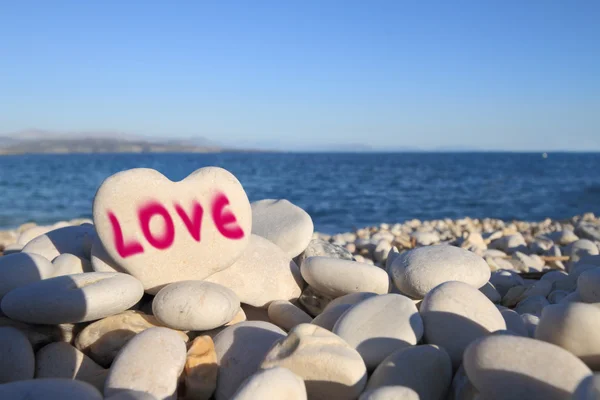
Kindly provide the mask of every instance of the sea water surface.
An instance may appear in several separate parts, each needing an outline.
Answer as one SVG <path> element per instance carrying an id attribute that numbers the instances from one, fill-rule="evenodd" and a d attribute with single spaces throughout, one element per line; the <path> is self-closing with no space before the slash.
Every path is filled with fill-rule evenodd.
<path id="1" fill-rule="evenodd" d="M 231 171 L 241 182 L 251 201 L 267 198 L 285 198 L 300 206 L 311 215 L 317 231 L 328 233 L 341 232 L 384 222 L 393 223 L 415 218 L 422 219 L 473 217 L 490 217 L 504 219 L 541 220 L 547 217 L 560 219 L 587 212 L 600 213 L 600 153 L 550 153 L 546 159 L 539 153 L 439 153 L 361 154 L 235 153 L 212 154 L 103 154 L 81 155 L 25 155 L 0 157 L 0 228 L 12 228 L 31 220 L 41 224 L 82 217 L 91 217 L 93 199 L 97 189 L 105 178 L 119 171 L 139 167 L 156 169 L 172 180 L 181 180 L 196 169 L 206 166 L 219 166 Z"/>

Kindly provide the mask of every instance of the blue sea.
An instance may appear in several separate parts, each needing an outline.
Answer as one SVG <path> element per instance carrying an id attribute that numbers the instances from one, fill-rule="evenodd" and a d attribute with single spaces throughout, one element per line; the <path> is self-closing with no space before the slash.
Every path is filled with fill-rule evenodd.
<path id="1" fill-rule="evenodd" d="M 202 166 L 219 166 L 231 171 L 242 183 L 251 201 L 267 198 L 285 198 L 300 206 L 311 215 L 317 231 L 328 233 L 342 232 L 384 222 L 393 223 L 415 218 L 424 219 L 471 217 L 490 217 L 508 220 L 541 220 L 547 217 L 560 219 L 587 212 L 600 213 L 600 153 L 550 153 L 546 159 L 539 153 L 425 153 L 371 154 L 221 153 L 217 154 L 105 154 L 83 155 L 29 155 L 0 157 L 0 228 L 12 228 L 31 220 L 41 224 L 82 217 L 91 217 L 91 207 L 96 190 L 105 178 L 118 171 L 139 167 L 154 168 L 173 180 L 179 180 Z"/>

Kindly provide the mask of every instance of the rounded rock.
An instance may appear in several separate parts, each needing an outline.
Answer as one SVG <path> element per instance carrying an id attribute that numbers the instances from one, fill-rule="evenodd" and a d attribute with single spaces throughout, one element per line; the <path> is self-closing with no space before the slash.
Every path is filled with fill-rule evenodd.
<path id="1" fill-rule="evenodd" d="M 434 344 L 444 348 L 451 357 L 454 369 L 460 365 L 464 351 L 469 344 L 475 340 L 492 332 L 506 329 L 506 325 L 500 312 L 494 304 L 477 289 L 465 283 L 455 281 L 443 283 L 432 290 L 426 295 L 420 307 L 420 313 L 423 320 L 425 343 Z"/>
<path id="2" fill-rule="evenodd" d="M 50 261 L 44 257 L 37 254 L 17 253 L 0 257 L 0 300 L 9 292 L 14 289 L 38 281 L 54 277 L 56 270 Z"/>
<path id="3" fill-rule="evenodd" d="M 501 307 L 500 312 L 505 321 L 506 325 L 506 329 L 520 336 L 529 337 L 529 333 L 526 326 L 521 317 L 516 311 L 507 308 Z"/>
<path id="4" fill-rule="evenodd" d="M 326 330 L 317 326 L 309 324 L 301 324 L 292 329 L 287 337 L 278 341 L 271 349 L 265 357 L 261 368 L 283 367 L 288 369 L 304 380 L 306 387 L 308 398 L 318 400 L 344 400 L 356 399 L 364 389 L 367 378 L 365 365 L 360 355 L 341 338 Z"/>
<path id="5" fill-rule="evenodd" d="M 22 252 L 27 253 L 32 253 L 40 255 L 49 260 L 53 260 L 61 254 L 68 253 L 83 258 L 88 258 L 90 254 L 86 254 L 85 243 L 91 242 L 96 234 L 94 226 L 90 224 L 84 224 L 76 226 L 68 226 L 50 231 L 35 238 L 30 241 L 23 247 Z"/>
<path id="6" fill-rule="evenodd" d="M 203 281 L 216 283 L 231 289 L 237 295 L 241 302 L 256 307 L 267 307 L 270 302 L 276 300 L 296 300 L 302 292 L 303 281 L 299 269 L 287 254 L 276 245 L 265 238 L 252 234 L 248 246 L 234 264 L 226 269 L 208 277 Z"/>
<path id="7" fill-rule="evenodd" d="M 461 281 L 478 289 L 487 283 L 490 278 L 490 268 L 483 258 L 467 250 L 451 246 L 440 245 L 436 246 L 424 247 L 408 251 L 397 257 L 391 266 L 390 271 L 394 284 L 402 293 L 417 299 L 421 299 L 431 290 L 440 284 L 450 281 Z"/>
<path id="8" fill-rule="evenodd" d="M 488 281 L 485 285 L 478 289 L 488 298 L 488 299 L 494 303 L 500 303 L 501 299 L 500 295 L 494 286 L 489 282 Z"/>
<path id="9" fill-rule="evenodd" d="M 312 319 L 309 315 L 299 308 L 288 301 L 282 300 L 271 302 L 268 308 L 268 315 L 270 320 L 276 325 L 287 331 L 300 324 L 305 323 L 311 323 Z"/>
<path id="10" fill-rule="evenodd" d="M 511 335 L 490 335 L 471 344 L 464 353 L 464 366 L 469 378 L 484 398 L 492 398 L 500 400 L 526 399 L 531 400 L 538 400 L 569 399 L 579 383 L 587 376 L 591 374 L 590 369 L 579 359 L 567 351 L 557 346 L 542 341 Z"/>
<path id="11" fill-rule="evenodd" d="M 170 329 L 161 327 L 147 329 L 131 339 L 114 360 L 104 387 L 104 395 L 108 397 L 125 390 L 132 390 L 146 392 L 153 395 L 159 399 L 176 399 L 178 380 L 183 370 L 186 360 L 186 345 L 178 333 Z"/>
<path id="12" fill-rule="evenodd" d="M 122 312 L 137 303 L 143 295 L 143 288 L 141 283 L 130 275 L 118 273 L 98 273 L 94 272 L 56 277 L 28 284 L 11 291 L 2 299 L 1 306 L 3 312 L 10 318 L 24 322 L 40 324 L 54 324 L 71 323 L 91 321 Z"/>
<path id="13" fill-rule="evenodd" d="M 313 222 L 309 214 L 299 207 L 284 199 L 277 200 L 271 199 L 266 199 L 251 203 L 252 215 L 252 233 L 258 235 L 267 239 L 274 243 L 287 253 L 291 259 L 301 254 L 307 247 L 311 241 L 314 230 Z"/>
<path id="14" fill-rule="evenodd" d="M 401 386 L 386 386 L 375 389 L 366 391 L 359 397 L 359 400 L 421 400 L 417 392 L 407 387 Z"/>
<path id="15" fill-rule="evenodd" d="M 579 293 L 581 298 L 584 302 L 591 303 L 600 303 L 600 267 L 598 268 L 590 269 L 582 273 L 579 276 L 577 280 L 577 289 Z"/>
<path id="16" fill-rule="evenodd" d="M 587 364 L 589 368 L 596 371 L 600 370 L 600 338 L 597 334 L 600 330 L 600 306 L 582 303 L 569 303 L 548 306 L 544 309 L 535 333 L 535 338 L 561 347 L 578 357 Z"/>
<path id="17" fill-rule="evenodd" d="M 389 292 L 389 279 L 387 274 L 383 269 L 362 263 L 325 257 L 312 257 L 305 260 L 302 265 L 301 270 L 302 276 L 311 287 L 324 294 L 333 297 L 339 297 L 350 293 L 363 292 L 373 292 L 379 294 L 384 294 Z"/>
<path id="18" fill-rule="evenodd" d="M 276 341 L 285 337 L 285 332 L 275 325 L 267 322 L 257 321 L 247 321 L 238 323 L 227 328 L 214 337 L 214 341 L 219 367 L 219 377 L 215 394 L 215 400 L 229 400 L 244 380 L 256 372 L 265 356 Z"/>
<path id="19" fill-rule="evenodd" d="M 338 320 L 333 328 L 333 332 L 345 340 L 348 344 L 356 349 L 363 359 L 368 369 L 373 369 L 389 355 L 395 351 L 407 346 L 416 344 L 421 338 L 423 334 L 423 322 L 415 305 L 412 300 L 402 295 L 394 294 L 387 294 L 370 298 L 355 305 L 343 314 Z"/>
<path id="20" fill-rule="evenodd" d="M 184 399 L 197 400 L 209 400 L 216 389 L 218 373 L 217 357 L 213 340 L 208 336 L 199 336 L 194 339 L 187 353 L 186 361 L 184 371 L 185 394 Z"/>
<path id="21" fill-rule="evenodd" d="M 11 327 L 0 327 L 0 354 L 3 354 L 0 358 L 0 384 L 18 381 L 33 379 L 34 375 L 35 358 L 32 347 L 28 339 L 22 332 L 15 328 Z"/>
<path id="22" fill-rule="evenodd" d="M 226 287 L 214 283 L 199 281 L 183 281 L 165 285 L 154 298 L 152 304 L 153 315 L 161 322 L 168 327 L 180 330 L 191 330 L 200 331 L 213 329 L 222 326 L 231 321 L 240 309 L 240 302 L 235 293 Z"/>
<path id="23" fill-rule="evenodd" d="M 352 253 L 351 253 L 346 249 L 342 247 L 325 241 L 321 239 L 312 239 L 306 248 L 295 260 L 296 264 L 301 267 L 303 261 L 310 257 L 319 256 L 349 260 L 353 259 Z"/>
<path id="24" fill-rule="evenodd" d="M 540 320 L 539 316 L 527 313 L 521 315 L 521 318 L 527 330 L 529 338 L 533 338 L 535 337 L 535 333 Z"/>
<path id="25" fill-rule="evenodd" d="M 147 329 L 162 326 L 160 322 L 152 315 L 147 315 L 139 311 L 132 310 L 128 310 L 119 314 L 111 316 L 105 318 L 87 325 L 77 336 L 75 342 L 75 347 L 88 355 L 99 364 L 105 367 L 109 367 L 120 350 L 125 346 L 127 342 L 137 334 Z M 187 342 L 189 339 L 185 333 L 177 331 L 183 341 Z"/>
<path id="26" fill-rule="evenodd" d="M 5 399 L 33 399 L 56 400 L 72 399 L 83 400 L 103 400 L 102 394 L 90 384 L 84 382 L 60 378 L 49 378 L 47 379 L 40 379 L 20 381 L 7 384 L 0 385 L 0 398 Z"/>
<path id="27" fill-rule="evenodd" d="M 247 379 L 233 396 L 231 400 L 246 400 L 269 399 L 302 400 L 307 400 L 307 395 L 306 388 L 303 380 L 288 369 L 280 367 L 276 367 L 259 371 Z"/>
<path id="28" fill-rule="evenodd" d="M 498 270 L 491 273 L 490 281 L 494 286 L 501 296 L 504 297 L 512 287 L 524 285 L 524 280 L 516 272 L 507 270 Z"/>
<path id="29" fill-rule="evenodd" d="M 35 357 L 35 375 L 36 379 L 43 378 L 64 378 L 87 382 L 99 390 L 103 390 L 108 371 L 97 364 L 91 359 L 70 344 L 63 342 L 56 342 L 47 345 L 38 351 Z"/>
<path id="30" fill-rule="evenodd" d="M 527 297 L 524 300 L 520 301 L 514 309 L 518 314 L 523 314 L 527 313 L 539 316 L 544 308 L 550 304 L 546 298 L 546 297 L 538 295 L 539 296 L 535 296 Z"/>
<path id="31" fill-rule="evenodd" d="M 53 276 L 59 276 L 77 274 L 87 272 L 94 272 L 89 261 L 80 257 L 68 253 L 64 253 L 57 257 L 52 261 L 55 271 Z"/>
<path id="32" fill-rule="evenodd" d="M 352 293 L 336 298 L 329 302 L 323 311 L 330 309 L 339 305 L 355 305 L 363 301 L 372 297 L 377 296 L 377 294 L 372 292 L 355 292 L 357 293 Z"/>
<path id="33" fill-rule="evenodd" d="M 316 317 L 315 317 L 311 323 L 315 325 L 319 326 L 332 332 L 336 323 L 343 314 L 354 305 L 348 304 L 340 304 L 333 307 L 328 308 Z"/>
<path id="34" fill-rule="evenodd" d="M 420 345 L 399 350 L 391 354 L 379 364 L 372 374 L 367 385 L 367 390 L 373 390 L 381 387 L 394 386 L 408 387 L 416 392 L 421 400 L 433 400 L 444 399 L 452 380 L 452 363 L 448 354 L 443 349 L 433 345 Z"/>

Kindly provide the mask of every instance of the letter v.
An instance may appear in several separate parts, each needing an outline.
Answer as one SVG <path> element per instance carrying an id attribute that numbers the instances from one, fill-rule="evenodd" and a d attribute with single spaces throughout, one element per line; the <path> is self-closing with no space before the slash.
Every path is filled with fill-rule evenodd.
<path id="1" fill-rule="evenodd" d="M 175 208 L 178 214 L 184 223 L 191 236 L 197 241 L 200 242 L 201 236 L 201 228 L 203 213 L 203 209 L 201 205 L 196 201 L 193 202 L 192 214 L 191 218 L 179 204 L 175 204 Z"/>

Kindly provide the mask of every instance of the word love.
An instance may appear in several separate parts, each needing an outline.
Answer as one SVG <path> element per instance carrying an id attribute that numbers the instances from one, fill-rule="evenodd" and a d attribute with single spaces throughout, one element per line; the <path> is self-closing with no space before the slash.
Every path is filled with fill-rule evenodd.
<path id="1" fill-rule="evenodd" d="M 140 227 L 147 242 L 156 249 L 163 250 L 168 249 L 173 243 L 175 239 L 175 228 L 173 219 L 167 209 L 160 203 L 156 201 L 150 201 L 138 209 L 137 215 Z M 244 237 L 244 232 L 238 224 L 235 215 L 224 208 L 229 205 L 229 200 L 225 194 L 219 192 L 212 201 L 211 214 L 214 224 L 221 235 L 229 239 L 237 240 Z M 123 259 L 144 252 L 142 244 L 134 239 L 126 241 L 119 221 L 114 213 L 108 210 L 108 216 L 112 226 L 115 247 L 118 253 Z M 190 215 L 179 203 L 174 203 L 175 210 L 194 240 L 200 243 L 201 237 L 201 229 L 204 210 L 199 202 L 194 199 Z M 157 216 L 163 220 L 164 230 L 161 234 L 150 231 L 150 221 Z"/>

